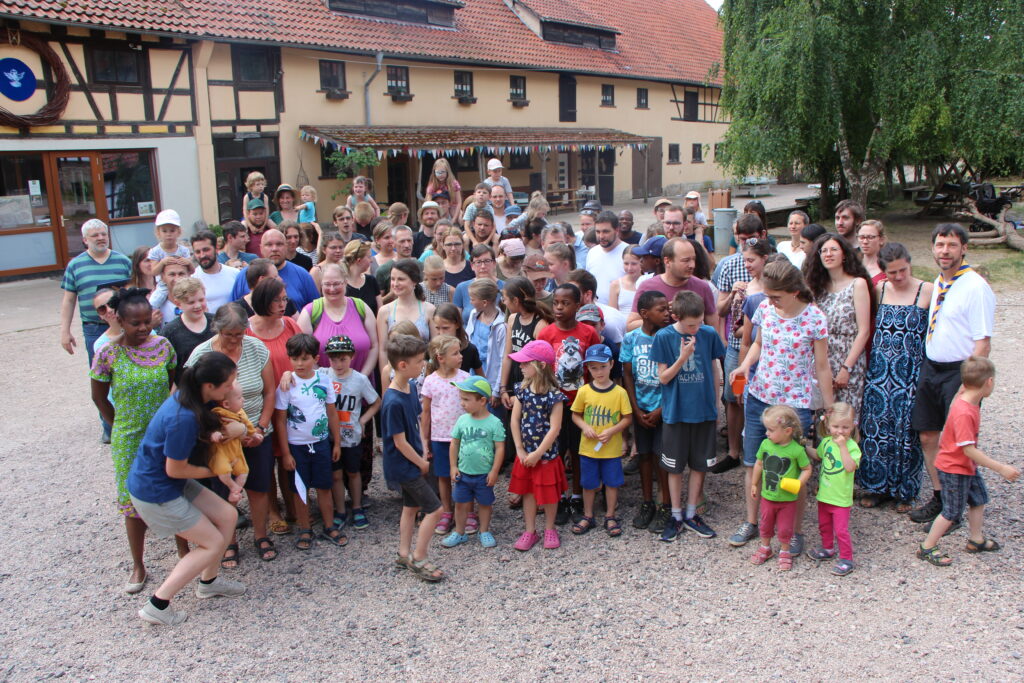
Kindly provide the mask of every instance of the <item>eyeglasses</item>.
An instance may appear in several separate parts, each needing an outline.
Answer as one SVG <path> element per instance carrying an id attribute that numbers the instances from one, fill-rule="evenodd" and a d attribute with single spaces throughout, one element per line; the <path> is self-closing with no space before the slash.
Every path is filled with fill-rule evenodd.
<path id="1" fill-rule="evenodd" d="M 489 265 L 495 263 L 494 259 L 481 259 L 473 261 L 473 265 Z"/>
<path id="2" fill-rule="evenodd" d="M 284 297 L 280 297 L 273 299 L 273 303 L 277 303 L 286 304 L 289 300 L 290 299 L 286 296 L 282 296 Z"/>
<path id="3" fill-rule="evenodd" d="M 880 235 L 873 235 L 861 234 L 857 236 L 859 241 L 871 241 L 879 239 Z"/>
<path id="4" fill-rule="evenodd" d="M 668 221 L 662 220 L 662 224 L 666 226 L 679 226 L 683 225 L 683 221 Z"/>

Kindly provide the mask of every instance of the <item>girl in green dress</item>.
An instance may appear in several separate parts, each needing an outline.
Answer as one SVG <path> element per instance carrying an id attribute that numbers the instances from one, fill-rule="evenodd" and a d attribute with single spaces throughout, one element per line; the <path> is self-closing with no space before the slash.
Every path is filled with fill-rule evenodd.
<path id="1" fill-rule="evenodd" d="M 106 421 L 112 425 L 111 446 L 114 466 L 118 508 L 124 518 L 134 568 L 124 589 L 131 594 L 140 591 L 146 582 L 143 554 L 146 526 L 132 505 L 126 485 L 126 478 L 149 422 L 168 395 L 174 376 L 176 360 L 173 348 L 166 338 L 152 335 L 152 308 L 147 298 L 148 290 L 136 288 L 121 289 L 107 304 L 116 311 L 117 319 L 123 329 L 123 336 L 98 350 L 90 373 L 93 401 Z"/>

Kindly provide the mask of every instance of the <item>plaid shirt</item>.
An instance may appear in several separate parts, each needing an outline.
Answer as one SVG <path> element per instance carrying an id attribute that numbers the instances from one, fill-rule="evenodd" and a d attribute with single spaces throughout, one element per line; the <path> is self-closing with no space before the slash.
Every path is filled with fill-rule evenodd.
<path id="1" fill-rule="evenodd" d="M 726 257 L 720 262 L 715 284 L 722 293 L 731 292 L 736 282 L 749 282 L 751 277 L 743 261 L 742 252 L 737 252 Z M 729 348 L 738 351 L 741 343 L 740 337 L 732 335 L 733 317 L 731 312 L 725 317 L 724 328 Z"/>

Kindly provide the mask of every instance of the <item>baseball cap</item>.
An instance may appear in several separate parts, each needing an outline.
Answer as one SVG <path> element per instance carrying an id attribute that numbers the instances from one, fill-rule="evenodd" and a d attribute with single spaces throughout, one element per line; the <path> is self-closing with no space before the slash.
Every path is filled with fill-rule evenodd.
<path id="1" fill-rule="evenodd" d="M 500 236 L 500 240 L 507 240 L 513 238 L 518 238 L 522 235 L 519 230 L 515 228 L 507 227 L 501 232 Z"/>
<path id="2" fill-rule="evenodd" d="M 503 165 L 501 161 L 497 158 L 493 158 L 488 161 L 487 166 L 487 170 L 489 171 L 497 169 L 503 169 Z"/>
<path id="3" fill-rule="evenodd" d="M 324 350 L 326 354 L 347 353 L 355 354 L 355 349 L 353 341 L 347 336 L 333 336 L 328 339 Z"/>
<path id="4" fill-rule="evenodd" d="M 597 344 L 587 348 L 585 356 L 584 363 L 593 362 L 608 362 L 612 360 L 612 353 L 609 347 L 604 344 Z"/>
<path id="5" fill-rule="evenodd" d="M 698 199 L 700 198 L 700 194 L 698 191 L 692 190 L 687 193 L 684 198 L 687 199 Z"/>
<path id="6" fill-rule="evenodd" d="M 644 256 L 650 256 L 661 257 L 664 245 L 667 241 L 666 237 L 662 235 L 655 235 L 642 244 L 633 248 L 632 254 L 639 257 Z"/>
<path id="7" fill-rule="evenodd" d="M 544 257 L 540 255 L 528 258 L 524 263 L 524 269 L 528 271 L 536 273 L 549 272 L 550 270 L 550 265 Z"/>
<path id="8" fill-rule="evenodd" d="M 506 256 L 510 258 L 525 257 L 526 249 L 521 239 L 517 238 L 512 238 L 503 241 L 500 243 L 500 247 Z"/>
<path id="9" fill-rule="evenodd" d="M 432 194 L 432 199 L 435 200 L 442 198 L 446 200 L 450 200 L 450 196 L 448 191 L 444 190 Z"/>
<path id="10" fill-rule="evenodd" d="M 579 322 L 592 322 L 590 323 L 604 322 L 603 314 L 599 307 L 595 304 L 586 304 L 579 309 L 576 316 L 576 320 Z"/>
<path id="11" fill-rule="evenodd" d="M 542 340 L 534 340 L 529 342 L 518 351 L 509 355 L 510 360 L 519 363 L 524 363 L 532 361 L 538 361 L 553 366 L 555 362 L 555 357 L 554 350 L 550 343 Z"/>
<path id="12" fill-rule="evenodd" d="M 486 379 L 478 376 L 471 376 L 460 382 L 451 382 L 451 384 L 461 390 L 481 395 L 486 398 L 490 398 L 492 394 L 491 388 Z"/>
<path id="13" fill-rule="evenodd" d="M 663 205 L 670 205 L 674 202 L 666 198 L 660 198 L 655 202 L 654 207 L 655 209 Z"/>
<path id="14" fill-rule="evenodd" d="M 169 224 L 181 227 L 181 220 L 178 212 L 172 209 L 168 209 L 160 212 L 157 216 L 155 222 L 155 226 L 167 225 Z"/>
<path id="15" fill-rule="evenodd" d="M 252 210 L 263 208 L 266 208 L 265 203 L 260 199 L 256 198 L 249 201 L 247 205 L 247 209 L 251 211 Z"/>

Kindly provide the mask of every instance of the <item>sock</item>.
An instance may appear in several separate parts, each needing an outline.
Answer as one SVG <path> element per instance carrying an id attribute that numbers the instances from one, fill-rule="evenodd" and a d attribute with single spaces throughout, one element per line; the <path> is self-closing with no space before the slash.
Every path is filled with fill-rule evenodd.
<path id="1" fill-rule="evenodd" d="M 218 577 L 214 577 L 214 579 L 208 580 L 204 580 L 200 579 L 199 583 L 203 584 L 204 585 L 209 585 L 213 583 L 216 579 Z"/>
<path id="2" fill-rule="evenodd" d="M 154 595 L 150 598 L 150 602 L 153 606 L 155 608 L 159 610 L 165 610 L 169 605 L 170 601 L 161 599 Z"/>
<path id="3" fill-rule="evenodd" d="M 582 495 L 580 494 L 572 494 L 571 499 L 574 500 L 582 500 Z"/>
<path id="4" fill-rule="evenodd" d="M 679 521 L 683 521 L 682 509 L 672 508 L 671 513 L 674 520 Z"/>
<path id="5" fill-rule="evenodd" d="M 686 507 L 686 519 L 693 519 L 696 513 L 697 506 L 688 504 Z"/>

